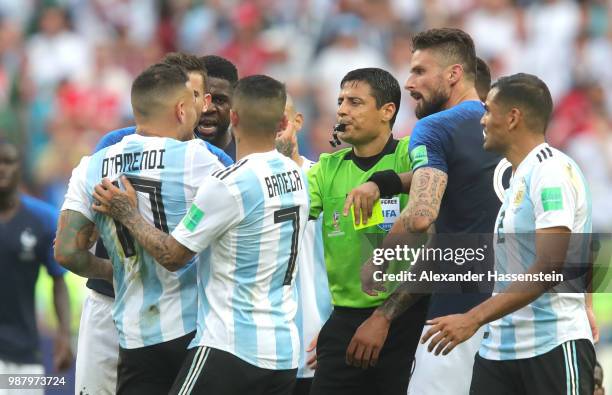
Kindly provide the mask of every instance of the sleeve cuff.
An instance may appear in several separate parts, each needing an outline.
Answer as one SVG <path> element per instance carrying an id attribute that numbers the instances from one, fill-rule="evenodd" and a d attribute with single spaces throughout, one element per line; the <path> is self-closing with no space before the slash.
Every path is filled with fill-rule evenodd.
<path id="1" fill-rule="evenodd" d="M 402 183 L 400 178 L 398 174 L 393 170 L 386 170 L 382 171 L 376 172 L 367 180 L 373 182 L 378 186 L 381 198 L 388 198 L 396 195 L 402 193 Z"/>

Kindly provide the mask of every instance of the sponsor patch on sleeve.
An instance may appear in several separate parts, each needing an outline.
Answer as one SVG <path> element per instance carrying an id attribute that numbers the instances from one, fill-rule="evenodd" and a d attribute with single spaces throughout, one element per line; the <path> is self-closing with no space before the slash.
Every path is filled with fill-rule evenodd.
<path id="1" fill-rule="evenodd" d="M 547 188 L 542 189 L 541 194 L 541 198 L 544 212 L 548 211 L 561 210 L 563 209 L 563 201 L 561 189 L 560 187 L 553 187 Z"/>
<path id="2" fill-rule="evenodd" d="M 412 164 L 412 168 L 416 168 L 428 164 L 428 160 L 427 147 L 424 145 L 419 145 L 413 149 L 410 153 L 411 160 Z"/>
<path id="3" fill-rule="evenodd" d="M 204 216 L 204 212 L 198 208 L 194 203 L 186 215 L 183 220 L 183 225 L 192 233 Z"/>

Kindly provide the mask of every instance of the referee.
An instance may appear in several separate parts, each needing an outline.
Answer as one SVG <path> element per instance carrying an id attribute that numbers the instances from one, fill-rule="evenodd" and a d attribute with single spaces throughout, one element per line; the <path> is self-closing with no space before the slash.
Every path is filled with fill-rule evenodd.
<path id="1" fill-rule="evenodd" d="M 378 241 L 385 236 L 407 202 L 407 196 L 399 190 L 390 193 L 383 202 L 382 212 L 385 216 L 382 223 L 355 230 L 352 216 L 342 216 L 346 194 L 354 188 L 370 179 L 375 172 L 390 170 L 400 173 L 409 171 L 408 139 L 395 140 L 391 132 L 400 103 L 401 91 L 397 80 L 386 71 L 376 68 L 365 68 L 351 71 L 341 80 L 337 114 L 338 122 L 345 125 L 345 131 L 338 134 L 339 138 L 353 146 L 330 154 L 322 154 L 318 163 L 313 166 L 308 174 L 311 204 L 310 218 L 323 217 L 323 239 L 325 260 L 334 311 L 319 333 L 317 347 L 317 367 L 311 391 L 313 395 L 328 394 L 405 394 L 413 356 L 425 317 L 427 302 L 425 298 L 404 313 L 391 325 L 385 346 L 373 358 L 378 360 L 377 366 L 352 366 L 346 362 L 346 350 L 355 331 L 387 297 L 386 292 L 373 297 L 362 292 L 359 272 L 362 262 L 370 256 Z"/>

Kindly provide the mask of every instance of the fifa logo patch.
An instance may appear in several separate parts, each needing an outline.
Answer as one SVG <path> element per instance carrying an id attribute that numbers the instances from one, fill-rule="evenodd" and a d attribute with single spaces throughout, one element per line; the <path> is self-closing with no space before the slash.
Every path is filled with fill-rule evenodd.
<path id="1" fill-rule="evenodd" d="M 204 216 L 204 212 L 198 208 L 195 204 L 192 204 L 191 208 L 183 220 L 183 224 L 189 231 L 193 232 L 197 226 Z"/>
<path id="2" fill-rule="evenodd" d="M 376 225 L 382 230 L 389 232 L 395 222 L 399 217 L 401 213 L 400 206 L 400 202 L 398 196 L 390 199 L 380 199 L 382 209 L 383 219 L 383 223 Z"/>

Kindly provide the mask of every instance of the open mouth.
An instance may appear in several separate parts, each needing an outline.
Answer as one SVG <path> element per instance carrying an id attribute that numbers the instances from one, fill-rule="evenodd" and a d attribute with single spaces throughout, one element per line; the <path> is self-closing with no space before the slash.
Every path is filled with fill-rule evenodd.
<path id="1" fill-rule="evenodd" d="M 216 120 L 203 120 L 197 125 L 196 129 L 198 133 L 205 135 L 211 135 L 215 133 L 216 133 L 217 128 L 217 124 Z"/>
<path id="2" fill-rule="evenodd" d="M 410 94 L 412 98 L 418 101 L 422 100 L 423 98 L 423 97 L 420 93 L 416 92 L 411 92 Z"/>

